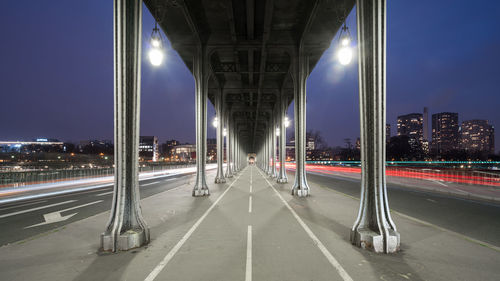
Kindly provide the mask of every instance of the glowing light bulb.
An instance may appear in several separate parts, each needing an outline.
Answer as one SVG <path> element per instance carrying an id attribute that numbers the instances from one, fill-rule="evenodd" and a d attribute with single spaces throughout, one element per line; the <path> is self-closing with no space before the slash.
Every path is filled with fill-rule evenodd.
<path id="1" fill-rule="evenodd" d="M 149 52 L 148 54 L 150 62 L 153 66 L 157 66 L 161 65 L 164 57 L 164 55 L 161 50 L 156 48 L 152 48 Z"/>
<path id="2" fill-rule="evenodd" d="M 346 65 L 350 63 L 352 59 L 352 50 L 348 47 L 345 46 L 340 48 L 337 54 L 339 61 L 342 65 Z"/>
<path id="3" fill-rule="evenodd" d="M 152 38 L 151 41 L 151 45 L 156 48 L 160 47 L 161 43 L 159 39 L 157 38 Z"/>

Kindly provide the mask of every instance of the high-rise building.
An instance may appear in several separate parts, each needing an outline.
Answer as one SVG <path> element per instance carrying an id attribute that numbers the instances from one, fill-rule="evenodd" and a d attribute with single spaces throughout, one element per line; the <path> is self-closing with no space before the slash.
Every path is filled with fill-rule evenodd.
<path id="1" fill-rule="evenodd" d="M 423 144 L 423 115 L 419 113 L 412 113 L 410 114 L 398 116 L 397 122 L 397 136 L 407 136 L 419 144 Z"/>
<path id="2" fill-rule="evenodd" d="M 154 162 L 157 162 L 159 157 L 158 144 L 158 138 L 155 136 L 140 136 L 139 141 L 139 156 L 145 160 L 150 160 Z"/>
<path id="3" fill-rule="evenodd" d="M 489 124 L 487 120 L 469 120 L 462 122 L 461 131 L 461 144 L 463 149 L 473 152 L 473 151 L 490 153 L 494 153 L 494 127 Z"/>
<path id="4" fill-rule="evenodd" d="M 459 149 L 460 145 L 460 139 L 458 119 L 458 113 L 442 112 L 443 113 L 432 114 L 432 143 L 431 145 L 432 151 L 439 154 L 448 152 Z"/>
<path id="5" fill-rule="evenodd" d="M 429 140 L 429 125 L 428 112 L 428 108 L 426 107 L 424 107 L 423 114 L 423 139 L 428 142 Z"/>

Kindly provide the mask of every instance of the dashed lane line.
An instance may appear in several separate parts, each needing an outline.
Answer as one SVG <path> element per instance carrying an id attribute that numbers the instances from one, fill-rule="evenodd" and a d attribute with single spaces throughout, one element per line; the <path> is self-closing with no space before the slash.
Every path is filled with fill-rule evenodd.
<path id="1" fill-rule="evenodd" d="M 252 226 L 250 225 L 248 225 L 247 236 L 247 249 L 246 262 L 246 266 L 245 281 L 251 281 L 252 279 Z"/>

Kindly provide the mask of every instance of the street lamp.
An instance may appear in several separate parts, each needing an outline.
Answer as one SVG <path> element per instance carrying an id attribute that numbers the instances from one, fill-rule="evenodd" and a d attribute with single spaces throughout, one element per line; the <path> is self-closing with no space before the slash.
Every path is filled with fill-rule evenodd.
<path id="1" fill-rule="evenodd" d="M 148 55 L 150 62 L 153 66 L 158 66 L 162 64 L 164 58 L 163 45 L 163 40 L 159 29 L 157 26 L 157 22 L 155 22 L 155 26 L 152 32 L 150 40 L 151 49 L 149 51 Z"/>
<path id="2" fill-rule="evenodd" d="M 276 136 L 280 136 L 280 128 L 276 128 Z"/>
<path id="3" fill-rule="evenodd" d="M 352 50 L 350 47 L 351 42 L 351 38 L 350 33 L 346 24 L 345 20 L 344 19 L 344 24 L 341 30 L 340 37 L 339 35 L 340 41 L 340 46 L 337 52 L 337 56 L 340 63 L 340 64 L 344 65 L 348 65 L 351 61 L 353 55 Z"/>
<path id="4" fill-rule="evenodd" d="M 217 128 L 218 124 L 218 118 L 216 117 L 214 118 L 212 123 L 213 127 Z"/>
<path id="5" fill-rule="evenodd" d="M 227 135 L 227 131 L 225 127 L 223 130 L 223 136 L 225 137 Z"/>
<path id="6" fill-rule="evenodd" d="M 284 120 L 285 126 L 285 127 L 289 127 L 290 123 L 289 119 L 287 118 L 289 117 L 285 117 L 285 122 Z"/>

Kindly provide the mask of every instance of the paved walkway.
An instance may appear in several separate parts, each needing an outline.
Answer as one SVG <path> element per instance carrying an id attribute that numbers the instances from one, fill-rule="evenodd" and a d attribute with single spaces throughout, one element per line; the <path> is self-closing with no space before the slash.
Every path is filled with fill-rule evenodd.
<path id="1" fill-rule="evenodd" d="M 97 254 L 100 233 L 104 228 L 109 212 L 103 213 L 71 224 L 52 232 L 0 248 L 0 280 L 218 280 L 423 280 L 496 280 L 500 274 L 500 252 L 468 240 L 463 237 L 406 216 L 392 214 L 402 238 L 402 252 L 392 255 L 379 255 L 356 248 L 349 243 L 349 230 L 355 218 L 359 204 L 358 200 L 311 182 L 312 196 L 305 198 L 295 198 L 290 195 L 290 184 L 280 185 L 263 175 L 256 167 L 249 166 L 226 184 L 210 184 L 211 196 L 204 198 L 191 198 L 192 182 L 141 200 L 144 216 L 151 229 L 152 241 L 149 246 L 132 251 L 115 254 Z M 208 177 L 208 182 L 213 182 L 213 173 Z"/>

